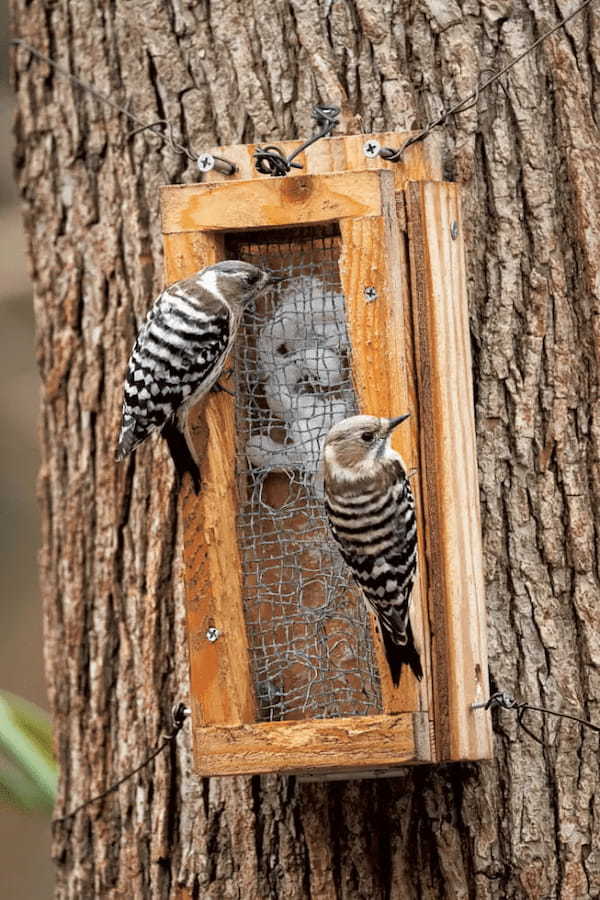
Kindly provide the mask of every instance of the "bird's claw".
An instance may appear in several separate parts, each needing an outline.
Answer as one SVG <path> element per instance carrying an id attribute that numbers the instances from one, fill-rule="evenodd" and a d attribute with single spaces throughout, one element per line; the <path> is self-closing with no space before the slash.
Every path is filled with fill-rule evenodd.
<path id="1" fill-rule="evenodd" d="M 224 392 L 228 394 L 233 397 L 235 397 L 235 392 L 222 385 L 219 380 L 210 388 L 211 392 L 216 393 Z M 222 375 L 225 379 L 229 379 L 233 374 L 233 368 L 229 368 L 223 371 Z"/>
<path id="2" fill-rule="evenodd" d="M 211 388 L 211 392 L 215 393 L 226 392 L 230 397 L 235 397 L 235 392 L 223 386 L 220 382 L 216 382 Z"/>

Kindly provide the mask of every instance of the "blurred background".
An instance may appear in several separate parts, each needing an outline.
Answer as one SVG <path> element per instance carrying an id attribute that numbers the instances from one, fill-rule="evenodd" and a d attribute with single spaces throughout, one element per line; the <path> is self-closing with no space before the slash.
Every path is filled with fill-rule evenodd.
<path id="1" fill-rule="evenodd" d="M 13 145 L 12 124 L 14 104 L 8 80 L 8 15 L 5 4 L 0 4 L 0 689 L 14 692 L 47 708 L 42 649 L 42 616 L 38 588 L 37 553 L 39 542 L 39 525 L 36 498 L 36 480 L 39 461 L 37 434 L 39 391 L 34 352 L 34 323 L 20 208 L 12 170 Z M 34 900 L 51 897 L 53 877 L 50 856 L 50 817 L 49 813 L 21 812 L 8 808 L 0 795 L 0 896 L 9 900 Z"/>

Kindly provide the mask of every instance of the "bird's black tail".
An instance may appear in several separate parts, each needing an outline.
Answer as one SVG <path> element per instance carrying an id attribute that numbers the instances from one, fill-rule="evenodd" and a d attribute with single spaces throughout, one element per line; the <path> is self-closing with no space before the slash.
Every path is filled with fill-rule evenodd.
<path id="1" fill-rule="evenodd" d="M 380 626 L 387 660 L 394 686 L 398 686 L 400 679 L 403 665 L 408 664 L 417 679 L 421 680 L 423 676 L 423 671 L 418 651 L 414 642 L 414 638 L 410 622 L 408 620 L 406 634 L 407 640 L 405 644 L 396 644 L 387 628 Z"/>
<path id="2" fill-rule="evenodd" d="M 161 433 L 167 442 L 172 459 L 180 481 L 181 482 L 186 472 L 190 474 L 195 494 L 200 494 L 201 486 L 201 476 L 199 468 L 188 446 L 185 436 L 173 422 L 169 420 L 163 427 Z"/>

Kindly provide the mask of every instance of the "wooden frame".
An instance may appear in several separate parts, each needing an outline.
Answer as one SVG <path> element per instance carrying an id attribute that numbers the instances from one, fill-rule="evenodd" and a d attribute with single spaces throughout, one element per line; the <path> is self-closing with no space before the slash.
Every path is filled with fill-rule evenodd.
<path id="1" fill-rule="evenodd" d="M 245 630 L 236 525 L 235 424 L 232 398 L 224 393 L 211 395 L 196 417 L 195 428 L 205 484 L 199 498 L 185 484 L 181 496 L 195 762 L 198 773 L 206 775 L 280 771 L 316 776 L 386 772 L 410 763 L 491 757 L 490 715 L 469 707 L 487 694 L 487 662 L 468 329 L 458 186 L 440 183 L 439 157 L 420 144 L 410 150 L 402 166 L 362 157 L 363 135 L 320 141 L 306 152 L 306 170 L 285 178 L 268 178 L 248 169 L 252 147 L 222 148 L 220 152 L 237 163 L 248 181 L 211 174 L 212 183 L 165 187 L 161 197 L 167 283 L 178 280 L 223 257 L 226 232 L 337 222 L 342 240 L 340 267 L 352 353 L 352 368 L 360 409 L 380 416 L 413 410 L 412 426 L 396 433 L 397 447 L 416 474 L 413 483 L 418 505 L 421 567 L 414 605 L 414 624 L 427 675 L 421 683 L 404 675 L 399 689 L 393 689 L 376 637 L 382 682 L 383 715 L 257 724 Z M 380 143 L 400 144 L 406 135 L 381 135 Z M 358 157 L 360 138 L 361 172 L 345 171 Z M 377 299 L 367 303 L 364 291 L 372 287 Z M 220 636 L 214 643 L 206 638 L 212 626 Z M 432 179 L 426 183 L 409 183 L 413 177 Z"/>

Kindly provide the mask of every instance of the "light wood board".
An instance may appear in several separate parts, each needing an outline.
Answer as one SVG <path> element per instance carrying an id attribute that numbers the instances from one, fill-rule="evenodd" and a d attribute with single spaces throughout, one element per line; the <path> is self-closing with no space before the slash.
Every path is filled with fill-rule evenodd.
<path id="1" fill-rule="evenodd" d="M 182 521 L 187 620 L 190 662 L 190 690 L 195 753 L 198 753 L 199 728 L 207 724 L 254 722 L 255 704 L 252 688 L 243 610 L 241 572 L 236 529 L 237 500 L 236 481 L 236 441 L 233 397 L 224 392 L 209 394 L 205 402 L 192 412 L 192 424 L 196 451 L 201 459 L 203 485 L 199 496 L 195 496 L 189 478 L 182 487 L 179 510 Z M 224 246 L 221 234 L 187 234 L 165 236 L 165 272 L 167 284 L 186 277 L 224 257 Z M 218 629 L 219 639 L 211 643 L 206 635 L 211 626 Z"/>
<path id="2" fill-rule="evenodd" d="M 292 774 L 300 772 L 308 774 L 323 771 L 356 769 L 366 765 L 371 768 L 396 766 L 429 761 L 429 745 L 422 739 L 426 732 L 426 715 L 408 713 L 395 716 L 361 716 L 332 719 L 313 719 L 290 722 L 263 723 L 233 727 L 208 727 L 202 730 L 197 757 L 198 771 L 204 775 L 278 772 Z"/>
<path id="3" fill-rule="evenodd" d="M 492 756 L 491 716 L 482 710 L 472 710 L 470 705 L 489 696 L 486 644 L 486 626 L 470 342 L 459 186 L 451 183 L 419 183 L 407 187 L 408 222 L 415 343 L 417 388 L 421 413 L 420 430 L 421 460 L 424 472 L 422 483 L 426 509 L 425 538 L 428 558 L 434 692 L 434 716 L 437 756 L 442 760 L 485 759 Z"/>
<path id="4" fill-rule="evenodd" d="M 380 157 L 372 158 L 365 156 L 363 148 L 366 142 L 375 139 L 382 146 L 398 148 L 414 133 L 408 132 L 401 133 L 386 132 L 371 134 L 337 135 L 318 141 L 293 160 L 303 165 L 303 169 L 292 169 L 286 178 L 292 178 L 332 172 L 354 172 L 362 170 L 387 170 L 393 172 L 396 189 L 403 189 L 407 181 L 432 180 L 442 180 L 442 169 L 441 138 L 437 135 L 430 135 L 426 141 L 411 145 L 404 153 L 402 161 L 398 163 L 387 162 Z M 201 177 L 203 182 L 218 183 L 234 180 L 264 179 L 271 180 L 271 176 L 258 174 L 253 159 L 253 154 L 259 146 L 265 147 L 266 141 L 261 144 L 231 145 L 209 148 L 208 152 L 224 157 L 236 165 L 237 171 L 233 176 L 226 176 L 214 169 Z M 287 157 L 303 143 L 299 140 L 273 142 Z"/>

